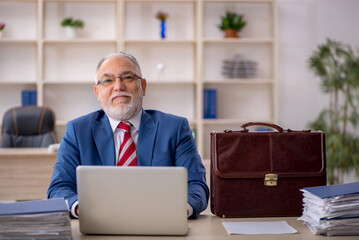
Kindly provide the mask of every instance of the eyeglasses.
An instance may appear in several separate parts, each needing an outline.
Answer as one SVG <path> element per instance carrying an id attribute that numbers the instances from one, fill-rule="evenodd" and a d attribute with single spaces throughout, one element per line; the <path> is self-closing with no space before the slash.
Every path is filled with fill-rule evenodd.
<path id="1" fill-rule="evenodd" d="M 98 81 L 96 85 L 97 85 L 106 86 L 104 87 L 110 86 L 114 84 L 116 80 L 116 78 L 119 78 L 121 82 L 121 84 L 130 84 L 140 79 L 142 79 L 141 77 L 131 72 L 127 72 L 122 74 L 121 75 L 116 77 L 116 76 L 109 74 L 104 74 L 104 76 L 99 80 Z"/>

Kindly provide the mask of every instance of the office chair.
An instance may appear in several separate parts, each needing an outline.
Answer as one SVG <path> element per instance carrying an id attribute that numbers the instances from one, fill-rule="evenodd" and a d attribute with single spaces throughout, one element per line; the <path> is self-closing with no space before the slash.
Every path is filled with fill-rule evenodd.
<path id="1" fill-rule="evenodd" d="M 26 106 L 24 107 L 18 107 L 12 108 L 6 111 L 3 118 L 2 129 L 2 137 L 0 147 L 4 148 L 37 147 L 48 147 L 49 145 L 57 142 L 56 136 L 54 131 L 55 121 L 55 116 L 52 110 L 46 107 Z"/>

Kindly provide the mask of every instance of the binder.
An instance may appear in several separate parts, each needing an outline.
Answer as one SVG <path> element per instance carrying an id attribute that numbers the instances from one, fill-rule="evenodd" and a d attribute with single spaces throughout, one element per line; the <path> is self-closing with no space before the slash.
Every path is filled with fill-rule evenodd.
<path id="1" fill-rule="evenodd" d="M 215 119 L 217 116 L 217 90 L 215 89 L 204 89 L 204 94 L 203 105 L 204 109 L 203 110 L 203 118 L 208 119 Z"/>
<path id="2" fill-rule="evenodd" d="M 37 91 L 35 90 L 23 90 L 22 93 L 22 106 L 36 106 L 37 104 Z"/>
<path id="3" fill-rule="evenodd" d="M 321 198 L 327 198 L 341 196 L 355 194 L 359 194 L 359 182 L 353 182 L 355 183 L 350 183 L 337 185 L 321 186 L 316 187 L 304 188 L 304 190 Z"/>
<path id="4" fill-rule="evenodd" d="M 56 198 L 54 199 L 27 201 L 8 203 L 1 203 L 0 206 L 0 215 L 8 215 L 29 214 L 45 213 L 54 212 L 65 212 L 69 211 L 69 209 L 66 201 L 62 198 Z"/>

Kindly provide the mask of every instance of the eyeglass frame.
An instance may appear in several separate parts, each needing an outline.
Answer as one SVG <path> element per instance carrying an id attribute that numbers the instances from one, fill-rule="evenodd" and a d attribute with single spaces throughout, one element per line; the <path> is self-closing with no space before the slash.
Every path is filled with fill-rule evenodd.
<path id="1" fill-rule="evenodd" d="M 141 80 L 145 79 L 141 77 L 134 73 L 130 71 L 128 71 L 123 73 L 118 76 L 115 76 L 111 74 L 106 74 L 105 72 L 104 76 L 107 78 L 112 78 L 110 79 L 114 82 L 108 85 L 104 85 L 103 81 L 107 80 L 109 79 L 101 79 L 97 81 L 96 86 L 100 85 L 104 87 L 106 87 L 114 84 L 117 77 L 118 79 L 119 77 L 121 84 L 128 84 L 134 82 L 136 82 L 137 80 Z M 134 78 L 134 80 L 126 83 L 124 79 L 122 77 L 128 74 L 132 74 Z M 135 79 L 136 78 L 138 79 Z"/>

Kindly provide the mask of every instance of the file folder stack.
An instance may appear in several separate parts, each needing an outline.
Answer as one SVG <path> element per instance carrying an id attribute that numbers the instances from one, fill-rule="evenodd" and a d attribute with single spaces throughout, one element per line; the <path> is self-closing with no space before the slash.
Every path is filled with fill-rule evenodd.
<path id="1" fill-rule="evenodd" d="M 241 55 L 236 55 L 234 59 L 232 60 L 228 60 L 228 59 L 223 61 L 222 70 L 222 75 L 223 75 L 227 78 L 233 79 L 236 78 L 254 78 L 256 74 L 257 68 L 257 64 L 256 62 L 244 59 Z"/>
<path id="2" fill-rule="evenodd" d="M 330 236 L 359 235 L 359 182 L 352 183 L 337 185 L 306 188 L 302 189 L 303 195 L 303 215 L 297 220 L 303 220 L 313 234 Z"/>
<path id="3" fill-rule="evenodd" d="M 63 240 L 72 239 L 69 212 L 67 202 L 63 199 L 51 199 L 47 200 L 29 201 L 9 203 L 0 203 L 0 239 L 63 239 Z"/>

